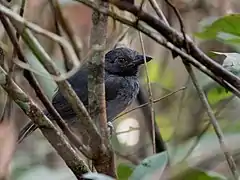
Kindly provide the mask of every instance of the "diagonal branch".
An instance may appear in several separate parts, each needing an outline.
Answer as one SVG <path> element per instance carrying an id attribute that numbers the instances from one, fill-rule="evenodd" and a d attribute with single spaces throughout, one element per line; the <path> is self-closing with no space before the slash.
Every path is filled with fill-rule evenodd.
<path id="1" fill-rule="evenodd" d="M 124 1 L 109 1 L 120 9 L 125 10 L 137 16 L 141 20 L 164 36 L 167 40 L 173 43 L 176 47 L 173 46 L 168 44 L 168 48 L 176 49 L 177 47 L 184 48 L 184 39 L 181 33 L 170 27 L 166 25 L 162 21 L 147 13 L 143 11 L 139 14 L 139 8 Z M 232 87 L 238 90 L 240 89 L 240 78 L 225 69 L 220 65 L 214 61 L 205 54 L 188 38 L 187 39 L 190 49 L 190 55 L 198 61 L 205 66 L 210 70 L 214 73 L 214 75 L 219 77 L 229 83 L 233 87 L 227 86 L 231 92 L 235 93 Z M 159 42 L 159 38 L 160 37 L 156 38 L 157 34 L 155 32 L 149 35 L 149 29 L 147 29 L 143 26 L 139 26 L 140 23 L 137 25 L 133 22 L 125 18 L 123 18 L 114 13 L 102 8 L 102 9 L 98 8 L 95 4 L 86 0 L 74 0 L 84 4 L 92 8 L 92 9 L 97 10 L 102 13 L 112 17 L 112 18 L 117 20 L 123 23 L 133 27 L 141 31 L 153 39 Z M 177 52 L 177 54 L 181 53 L 185 53 L 180 50 L 182 52 Z M 163 43 L 166 45 L 168 42 Z M 217 82 L 221 82 L 219 79 Z M 186 56 L 186 54 L 183 55 Z"/>
<path id="2" fill-rule="evenodd" d="M 74 74 L 78 71 L 81 65 L 72 47 L 66 39 L 46 30 L 35 24 L 25 20 L 25 19 L 20 16 L 9 9 L 0 4 L 0 11 L 9 18 L 14 25 L 18 27 L 18 33 L 22 35 L 22 33 L 24 33 L 26 27 L 33 30 L 37 33 L 47 37 L 54 41 L 58 43 L 62 46 L 67 50 L 68 54 L 72 61 L 75 66 L 74 68 L 65 74 L 59 74 L 56 78 L 55 76 L 55 80 L 61 81 L 67 79 L 65 78 L 71 76 Z"/>
<path id="3" fill-rule="evenodd" d="M 81 134 L 83 138 L 84 139 L 88 140 L 90 148 L 93 149 L 98 149 L 102 141 L 102 139 L 95 125 L 91 119 L 86 109 L 81 101 L 78 97 L 75 92 L 71 87 L 69 83 L 65 80 L 63 81 L 58 81 L 57 83 L 59 87 L 60 92 L 62 93 L 77 115 L 77 120 L 74 122 L 77 127 L 81 127 L 82 128 L 78 128 L 79 132 L 79 134 Z M 22 37 L 25 42 L 33 52 L 35 55 L 47 70 L 52 74 L 59 76 L 60 74 L 55 64 L 51 59 L 37 40 L 33 35 L 28 29 L 23 29 L 19 28 L 17 24 L 13 22 L 14 27 L 16 28 L 18 32 L 21 32 Z"/>
<path id="4" fill-rule="evenodd" d="M 69 128 L 65 121 L 63 120 L 59 114 L 55 109 L 46 96 L 43 92 L 40 86 L 35 78 L 33 74 L 28 71 L 24 71 L 24 75 L 33 89 L 35 90 L 36 94 L 45 106 L 49 112 L 56 121 L 59 126 L 68 137 L 74 144 L 74 145 L 80 149 L 83 154 L 89 154 L 83 147 L 82 143 L 78 141 L 76 137 Z M 7 32 L 12 43 L 14 47 L 14 51 L 15 51 L 19 59 L 23 62 L 28 62 L 25 58 L 15 35 L 11 28 L 9 23 L 4 16 L 0 13 L 0 18 L 6 31 Z M 25 131 L 21 131 L 19 138 L 19 142 L 28 135 Z M 33 123 L 31 122 L 30 121 L 29 126 L 34 129 L 38 127 L 33 127 Z M 27 130 L 30 132 L 29 128 Z"/>
<path id="5" fill-rule="evenodd" d="M 161 34 L 169 41 L 171 42 L 178 47 L 186 48 L 184 47 L 185 41 L 184 43 L 184 38 L 179 32 L 172 28 L 168 26 L 162 21 L 157 19 L 153 16 L 143 11 L 142 10 L 140 14 L 139 12 L 139 8 L 135 6 L 124 1 L 109 1 L 120 9 L 125 10 L 132 13 L 133 14 L 150 26 L 156 30 Z M 189 48 L 189 53 L 201 63 L 207 67 L 213 72 L 216 74 L 221 76 L 235 87 L 240 90 L 240 78 L 228 71 L 227 71 L 220 65 L 210 58 L 199 49 L 193 42 L 189 37 L 186 38 Z"/>
<path id="6" fill-rule="evenodd" d="M 224 139 L 224 135 L 218 122 L 209 103 L 207 98 L 202 88 L 199 83 L 193 70 L 191 65 L 184 59 L 182 59 L 182 61 L 197 91 L 200 99 L 201 100 L 203 105 L 206 110 L 210 120 L 210 122 L 212 125 L 217 136 L 220 146 L 221 150 L 222 150 L 224 155 L 226 159 L 230 170 L 234 179 L 237 180 L 238 180 L 239 176 L 239 174 L 234 160 L 226 144 Z M 182 18 L 179 12 L 171 2 L 167 0 L 165 0 L 170 7 L 172 8 L 178 19 L 180 24 L 182 34 L 184 38 L 184 46 L 188 54 L 189 52 L 190 54 L 190 50 L 188 42 L 186 40 L 185 29 Z"/>
<path id="7" fill-rule="evenodd" d="M 38 125 L 43 134 L 51 144 L 54 147 L 70 169 L 72 170 L 76 177 L 80 179 L 81 175 L 89 171 L 88 167 L 86 165 L 74 148 L 71 145 L 68 140 L 58 128 L 54 126 L 54 125 L 43 113 L 38 107 L 15 83 L 11 78 L 8 83 L 6 83 L 8 76 L 4 70 L 0 67 L 0 73 L 1 79 L 5 80 L 6 81 L 1 83 L 2 88 L 5 90 L 12 99 L 24 112 L 28 117 L 34 121 L 34 123 Z"/>

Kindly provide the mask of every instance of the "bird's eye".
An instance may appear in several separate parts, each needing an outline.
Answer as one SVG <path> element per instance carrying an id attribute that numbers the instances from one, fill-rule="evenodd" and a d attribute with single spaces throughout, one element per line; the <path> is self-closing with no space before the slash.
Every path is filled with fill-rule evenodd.
<path id="1" fill-rule="evenodd" d="M 121 58 L 117 61 L 119 61 L 120 64 L 121 62 L 121 64 L 125 62 L 125 59 Z"/>

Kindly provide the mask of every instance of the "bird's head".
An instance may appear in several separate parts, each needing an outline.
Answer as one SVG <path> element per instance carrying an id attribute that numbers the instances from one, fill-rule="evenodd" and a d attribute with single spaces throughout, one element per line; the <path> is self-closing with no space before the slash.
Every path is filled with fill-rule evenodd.
<path id="1" fill-rule="evenodd" d="M 106 53 L 105 58 L 105 69 L 108 73 L 113 74 L 115 74 L 121 76 L 134 76 L 136 75 L 138 71 L 138 67 L 142 64 L 144 64 L 144 55 L 139 54 L 138 52 L 128 48 L 116 48 Z M 146 56 L 146 60 L 147 62 L 151 60 L 152 58 L 153 57 Z"/>

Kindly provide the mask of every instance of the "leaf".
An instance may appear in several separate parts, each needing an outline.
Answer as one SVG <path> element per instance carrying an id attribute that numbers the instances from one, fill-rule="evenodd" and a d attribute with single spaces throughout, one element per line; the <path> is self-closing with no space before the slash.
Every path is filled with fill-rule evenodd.
<path id="1" fill-rule="evenodd" d="M 232 14 L 230 15 L 225 16 L 221 18 L 220 18 L 209 25 L 205 26 L 204 30 L 201 32 L 194 34 L 198 37 L 204 39 L 216 39 L 220 32 L 222 32 L 234 35 L 238 37 L 240 37 L 240 28 L 239 24 L 240 20 L 240 14 Z"/>
<path id="2" fill-rule="evenodd" d="M 149 180 L 151 176 L 152 176 L 154 172 L 158 171 L 159 173 L 158 177 L 160 178 L 166 166 L 168 161 L 168 157 L 167 152 L 161 152 L 163 153 L 156 154 L 147 158 L 142 161 L 140 165 L 137 166 L 129 179 L 130 180 Z"/>
<path id="3" fill-rule="evenodd" d="M 228 91 L 226 91 L 226 89 L 221 86 L 217 86 L 217 87 L 212 88 L 207 92 L 207 96 L 210 104 L 213 105 L 223 100 L 225 100 L 232 96 L 232 93 Z"/>
<path id="4" fill-rule="evenodd" d="M 128 164 L 120 163 L 117 168 L 117 172 L 118 180 L 128 180 L 128 179 L 132 173 L 134 168 L 133 166 Z"/>
<path id="5" fill-rule="evenodd" d="M 104 174 L 96 173 L 87 173 L 83 175 L 83 179 L 84 178 L 91 180 L 115 180 L 113 178 Z"/>
<path id="6" fill-rule="evenodd" d="M 223 55 L 227 58 L 225 58 L 222 66 L 229 71 L 238 76 L 240 75 L 240 54 L 238 53 L 230 53 L 212 52 L 219 55 Z M 212 104 L 214 104 L 220 101 L 228 98 L 232 96 L 232 94 L 231 92 L 227 92 L 223 87 L 218 85 L 219 86 L 214 87 L 209 90 L 207 95 L 208 95 L 209 102 Z"/>
<path id="7" fill-rule="evenodd" d="M 30 65 L 31 68 L 36 71 L 42 74 L 43 75 L 38 75 L 34 73 L 33 73 L 35 76 L 37 80 L 42 88 L 44 92 L 47 96 L 50 100 L 51 99 L 57 86 L 55 82 L 52 80 L 50 75 L 47 71 L 42 65 L 30 51 L 28 51 L 27 56 L 27 60 Z"/>
<path id="8" fill-rule="evenodd" d="M 229 71 L 236 75 L 240 75 L 240 54 L 238 53 L 226 53 L 218 52 L 214 52 L 215 54 L 222 55 L 226 56 L 226 58 L 225 58 L 222 66 L 228 70 Z"/>

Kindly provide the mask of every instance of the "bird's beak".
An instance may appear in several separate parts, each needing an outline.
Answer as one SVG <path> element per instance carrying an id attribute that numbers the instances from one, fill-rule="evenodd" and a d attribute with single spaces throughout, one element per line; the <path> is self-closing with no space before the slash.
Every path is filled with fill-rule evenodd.
<path id="1" fill-rule="evenodd" d="M 139 65 L 144 64 L 144 55 L 137 55 L 136 59 L 134 60 L 134 64 Z M 148 61 L 152 60 L 152 57 L 146 55 L 145 58 L 146 56 L 146 62 L 150 62 Z"/>

